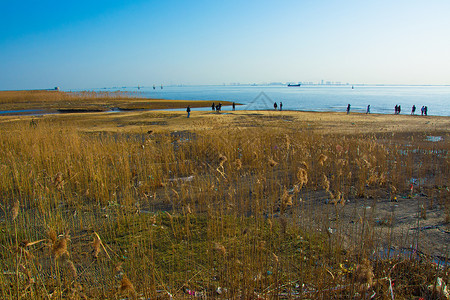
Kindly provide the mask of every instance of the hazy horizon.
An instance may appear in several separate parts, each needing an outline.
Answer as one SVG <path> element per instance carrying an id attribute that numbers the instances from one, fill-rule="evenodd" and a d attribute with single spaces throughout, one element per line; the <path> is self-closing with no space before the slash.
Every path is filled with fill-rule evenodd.
<path id="1" fill-rule="evenodd" d="M 154 85 L 159 91 L 161 85 L 164 87 L 199 87 L 203 86 L 208 87 L 215 86 L 222 87 L 257 86 L 265 87 L 276 86 L 284 86 L 290 83 L 297 83 L 295 82 L 290 82 L 280 83 L 276 82 L 268 83 L 263 82 L 261 83 L 232 83 L 210 84 L 162 84 L 158 83 L 152 84 L 123 85 L 105 86 L 94 86 L 79 88 L 75 87 L 69 88 L 61 86 L 49 86 L 32 88 L 8 89 L 0 89 L 0 91 L 10 91 L 43 90 L 55 90 L 56 87 L 61 91 L 93 91 L 108 89 L 129 91 L 131 89 L 136 89 L 137 93 L 141 89 L 152 89 Z M 388 84 L 366 83 L 344 83 L 338 84 L 332 83 L 328 84 L 314 83 L 310 83 L 298 81 L 302 86 L 327 87 L 343 87 L 347 86 L 362 87 L 409 87 L 450 87 L 450 84 Z"/>
<path id="2" fill-rule="evenodd" d="M 391 1 L 383 0 L 371 3 L 356 1 L 331 1 L 327 2 L 285 1 L 281 4 L 270 1 L 187 2 L 183 1 L 109 1 L 103 0 L 92 2 L 82 0 L 72 3 L 49 1 L 8 2 L 4 4 L 0 16 L 0 24 L 5 30 L 0 31 L 0 90 L 40 89 L 58 86 L 65 90 L 109 87 L 165 85 L 220 85 L 240 82 L 244 84 L 279 82 L 313 82 L 328 81 L 355 84 L 388 85 L 450 85 L 450 17 L 450 1 L 443 0 L 421 1 Z"/>

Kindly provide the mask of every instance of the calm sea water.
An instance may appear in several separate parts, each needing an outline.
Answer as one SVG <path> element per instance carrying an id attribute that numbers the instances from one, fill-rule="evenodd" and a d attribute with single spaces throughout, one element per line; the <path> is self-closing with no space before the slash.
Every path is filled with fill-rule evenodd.
<path id="1" fill-rule="evenodd" d="M 310 86 L 306 85 L 299 87 L 275 86 L 164 86 L 162 90 L 158 85 L 154 91 L 152 87 L 141 87 L 139 93 L 145 97 L 180 100 L 197 100 L 232 101 L 245 105 L 235 107 L 239 109 L 273 109 L 273 102 L 283 102 L 283 110 L 328 111 L 346 111 L 347 104 L 351 104 L 351 112 L 366 112 L 367 105 L 371 104 L 371 113 L 393 114 L 395 105 L 400 105 L 402 109 L 401 114 L 410 114 L 412 105 L 417 107 L 416 114 L 420 114 L 420 108 L 424 105 L 428 107 L 428 115 L 450 116 L 450 86 L 354 86 L 353 90 L 351 86 Z M 123 88 L 119 90 L 138 92 L 138 88 Z"/>

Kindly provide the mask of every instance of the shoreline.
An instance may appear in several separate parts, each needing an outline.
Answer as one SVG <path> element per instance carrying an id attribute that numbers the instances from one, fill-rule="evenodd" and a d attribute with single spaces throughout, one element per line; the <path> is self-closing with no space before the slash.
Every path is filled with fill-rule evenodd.
<path id="1" fill-rule="evenodd" d="M 37 111 L 42 114 L 65 113 L 84 113 L 116 111 L 130 111 L 186 108 L 189 104 L 192 108 L 205 107 L 210 107 L 216 101 L 200 100 L 171 100 L 137 97 L 131 93 L 123 92 L 89 92 L 85 91 L 77 92 L 64 92 L 52 90 L 32 90 L 30 91 L 0 91 L 0 115 L 4 115 L 25 114 L 29 112 L 33 113 Z M 225 106 L 234 103 L 229 101 L 219 101 Z"/>
<path id="2" fill-rule="evenodd" d="M 19 122 L 28 122 L 32 120 L 47 122 L 63 121 L 69 126 L 74 125 L 77 131 L 90 132 L 121 132 L 134 133 L 151 131 L 156 132 L 192 131 L 205 130 L 221 130 L 225 131 L 231 128 L 238 128 L 244 130 L 249 130 L 253 128 L 269 128 L 280 130 L 310 132 L 325 134 L 351 135 L 360 134 L 421 132 L 432 136 L 437 132 L 444 135 L 450 134 L 450 117 L 440 116 L 425 116 L 395 115 L 352 113 L 348 115 L 344 112 L 273 111 L 267 110 L 254 111 L 238 110 L 224 110 L 219 113 L 209 110 L 198 110 L 192 108 L 190 118 L 186 118 L 186 113 L 184 108 L 176 110 L 142 110 L 120 111 L 59 113 L 26 115 L 0 115 L 0 127 Z"/>
<path id="3" fill-rule="evenodd" d="M 121 91 L 105 92 L 101 91 L 95 92 L 86 91 L 72 92 L 67 92 L 52 90 L 24 90 L 22 91 L 0 91 L 0 116 L 11 115 L 38 115 L 68 113 L 100 113 L 128 111 L 132 112 L 141 111 L 165 110 L 169 111 L 173 111 L 185 109 L 189 104 L 191 109 L 200 108 L 203 110 L 208 111 L 212 104 L 220 102 L 224 108 L 223 112 L 232 111 L 230 107 L 233 102 L 229 101 L 205 100 L 184 100 L 149 98 L 142 98 L 138 95 L 132 92 Z M 283 112 L 327 113 L 345 113 L 345 107 L 341 110 L 332 107 L 325 110 L 321 108 L 296 109 L 290 110 L 286 106 Z M 357 114 L 365 115 L 365 109 L 360 107 L 352 107 L 351 115 Z M 249 104 L 235 102 L 237 111 L 242 111 L 246 110 Z M 389 109 L 384 112 L 376 111 L 368 115 L 384 115 L 382 116 L 394 115 Z M 421 116 L 419 107 L 417 113 L 413 115 L 406 111 L 398 116 Z M 248 108 L 252 111 L 270 111 L 275 112 L 271 108 L 258 110 L 253 107 Z M 443 115 L 434 115 L 432 114 L 427 117 L 450 117 Z"/>
<path id="4" fill-rule="evenodd" d="M 43 108 L 37 108 L 29 109 L 25 108 L 10 110 L 0 110 L 0 116 L 38 115 L 61 114 L 90 113 L 132 112 L 164 111 L 171 112 L 175 112 L 186 109 L 187 105 L 191 105 L 191 109 L 201 108 L 206 110 L 200 110 L 198 111 L 206 112 L 210 111 L 213 101 L 193 100 L 170 100 L 150 99 L 150 101 L 155 100 L 162 102 L 150 103 L 150 104 L 157 104 L 150 108 L 117 107 L 97 108 L 85 108 L 81 107 L 49 109 Z M 347 113 L 343 111 L 323 110 L 293 110 L 285 109 L 281 111 L 270 109 L 263 109 L 259 110 L 251 109 L 237 109 L 233 111 L 232 109 L 226 109 L 221 111 L 221 113 L 238 112 L 263 112 L 282 113 L 286 112 L 301 113 L 324 114 L 343 114 L 347 115 Z M 410 114 L 374 113 L 367 114 L 363 112 L 352 112 L 348 115 L 368 116 L 387 116 L 410 117 L 416 118 L 418 117 L 425 118 L 429 117 L 436 118 L 450 118 L 450 116 Z M 232 102 L 227 102 L 221 106 L 228 108 L 232 107 Z M 235 103 L 236 106 L 243 106 L 246 104 Z"/>

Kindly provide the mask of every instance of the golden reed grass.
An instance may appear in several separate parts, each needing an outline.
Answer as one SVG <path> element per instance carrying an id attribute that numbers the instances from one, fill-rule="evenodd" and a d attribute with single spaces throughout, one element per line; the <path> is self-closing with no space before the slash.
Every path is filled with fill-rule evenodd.
<path id="1" fill-rule="evenodd" d="M 77 278 L 78 274 L 77 269 L 74 264 L 71 260 L 67 260 L 66 264 L 67 264 L 68 269 L 72 277 L 73 278 Z"/>
<path id="2" fill-rule="evenodd" d="M 362 262 L 357 266 L 355 274 L 356 276 L 356 280 L 360 285 L 360 291 L 362 292 L 366 292 L 373 285 L 374 279 L 373 269 L 371 264 L 369 260 L 365 257 Z"/>
<path id="3" fill-rule="evenodd" d="M 297 177 L 299 188 L 300 189 L 308 183 L 308 174 L 307 170 L 303 168 L 299 168 L 297 172 Z"/>
<path id="4" fill-rule="evenodd" d="M 268 161 L 268 165 L 271 167 L 276 167 L 274 166 L 278 165 L 278 163 L 272 159 L 270 158 Z"/>
<path id="5" fill-rule="evenodd" d="M 223 166 L 223 164 L 228 160 L 226 156 L 222 154 L 220 154 L 219 157 L 219 164 L 222 168 Z"/>
<path id="6" fill-rule="evenodd" d="M 53 255 L 57 258 L 58 258 L 62 255 L 68 253 L 67 248 L 68 238 L 64 236 L 60 239 L 56 241 L 53 245 L 51 250 Z"/>
<path id="7" fill-rule="evenodd" d="M 19 200 L 15 200 L 11 209 L 10 216 L 12 221 L 15 221 L 19 214 L 20 204 Z"/>
<path id="8" fill-rule="evenodd" d="M 242 163 L 241 159 L 237 158 L 239 159 L 236 159 L 234 163 L 235 165 L 236 170 L 240 170 L 242 167 Z"/>
<path id="9" fill-rule="evenodd" d="M 215 242 L 213 248 L 214 251 L 219 254 L 223 256 L 227 253 L 226 249 L 222 244 Z"/>
<path id="10" fill-rule="evenodd" d="M 353 207 L 360 207 L 358 201 L 385 201 L 394 192 L 402 202 L 410 175 L 437 174 L 433 200 L 446 208 L 445 187 L 448 177 L 448 163 L 433 152 L 420 158 L 420 167 L 411 159 L 405 159 L 398 148 L 373 146 L 369 139 L 317 135 L 298 130 L 287 133 L 283 129 L 236 131 L 216 139 L 217 132 L 195 131 L 195 138 L 185 133 L 169 134 L 161 133 L 147 134 L 148 128 L 142 128 L 142 133 L 80 133 L 74 128 L 41 119 L 36 125 L 11 123 L 0 137 L 0 148 L 4 154 L 0 162 L 0 198 L 4 215 L 12 219 L 11 199 L 20 199 L 14 224 L 1 222 L 2 244 L 15 255 L 2 252 L 4 271 L 0 277 L 0 298 L 20 298 L 26 282 L 9 275 L 9 270 L 16 270 L 19 262 L 34 272 L 36 298 L 49 298 L 50 291 L 61 290 L 61 298 L 68 298 L 67 292 L 78 284 L 84 284 L 90 298 L 117 298 L 117 293 L 133 292 L 137 286 L 147 298 L 156 299 L 162 290 L 173 298 L 182 297 L 178 291 L 186 284 L 210 297 L 219 286 L 225 299 L 282 298 L 281 291 L 291 290 L 304 298 L 302 285 L 318 294 L 333 290 L 331 297 L 354 298 L 353 287 L 385 297 L 383 286 L 376 286 L 376 277 L 385 271 L 378 261 L 372 259 L 357 266 L 357 256 L 377 249 L 373 237 L 380 232 L 371 216 L 360 217 L 356 208 L 353 212 L 337 206 L 349 200 Z M 44 255 L 37 242 L 25 242 L 16 250 L 17 240 L 38 240 L 46 236 L 45 229 L 49 227 L 46 240 L 52 255 Z M 355 268 L 344 276 L 339 273 L 339 263 L 345 263 Z M 332 193 L 335 207 L 323 205 L 327 192 Z M 119 283 L 117 278 L 123 272 L 133 276 L 133 285 L 128 278 Z M 324 267 L 335 277 L 329 281 L 323 279 Z M 417 186 L 414 191 L 426 193 L 432 189 L 428 186 Z M 415 298 L 397 288 L 398 298 Z M 352 285 L 354 280 L 356 285 L 341 292 L 335 287 Z M 56 234 L 70 229 L 73 237 Z M 105 254 L 110 260 L 90 259 Z M 221 167 L 222 177 L 216 173 L 217 164 Z M 94 228 L 102 237 L 91 235 Z M 355 223 L 346 223 L 347 214 Z M 365 198 L 357 197 L 360 188 Z M 429 279 L 418 270 L 415 274 Z M 397 276 L 396 283 L 407 277 Z M 341 236 L 349 239 L 340 244 Z M 53 257 L 58 258 L 55 264 L 50 263 Z M 116 264 L 123 264 L 113 273 Z M 187 182 L 179 178 L 193 178 Z M 58 272 L 62 266 L 66 272 Z"/>
<path id="11" fill-rule="evenodd" d="M 119 294 L 124 295 L 135 295 L 136 293 L 134 286 L 131 281 L 130 281 L 126 275 L 123 275 L 123 276 L 120 283 L 119 290 Z"/>
<path id="12" fill-rule="evenodd" d="M 94 239 L 92 243 L 92 249 L 93 247 L 92 254 L 94 258 L 98 258 L 99 253 L 100 255 L 101 249 L 101 242 L 100 238 L 96 235 L 94 235 Z"/>
<path id="13" fill-rule="evenodd" d="M 49 247 L 52 254 L 57 258 L 61 257 L 63 255 L 68 255 L 68 249 L 67 251 L 68 242 L 70 239 L 69 233 L 65 233 L 62 237 L 58 239 L 58 237 L 56 233 L 53 229 L 49 228 L 47 231 L 48 241 L 48 247 Z"/>
<path id="14" fill-rule="evenodd" d="M 326 155 L 322 154 L 321 153 L 318 159 L 318 163 L 322 166 L 324 165 L 324 163 L 328 158 Z"/>

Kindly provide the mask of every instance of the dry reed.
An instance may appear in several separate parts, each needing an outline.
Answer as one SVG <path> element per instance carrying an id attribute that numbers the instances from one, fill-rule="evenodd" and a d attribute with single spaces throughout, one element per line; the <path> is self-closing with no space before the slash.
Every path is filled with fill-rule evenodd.
<path id="1" fill-rule="evenodd" d="M 321 153 L 318 159 L 318 163 L 322 166 L 324 165 L 324 163 L 328 158 L 326 155 L 322 154 Z"/>
<path id="2" fill-rule="evenodd" d="M 66 233 L 63 237 L 55 241 L 52 246 L 51 251 L 55 258 L 58 258 L 65 254 L 68 254 L 67 246 L 69 239 L 69 237 Z"/>
<path id="3" fill-rule="evenodd" d="M 124 295 L 134 295 L 136 294 L 135 289 L 133 285 L 126 275 L 123 275 L 123 276 L 120 283 L 119 290 L 119 294 Z"/>
<path id="4" fill-rule="evenodd" d="M 11 209 L 10 216 L 11 216 L 11 220 L 14 221 L 15 221 L 19 214 L 20 205 L 19 200 L 15 200 Z"/>
<path id="5" fill-rule="evenodd" d="M 94 258 L 98 258 L 99 253 L 100 255 L 101 249 L 101 242 L 100 238 L 96 235 L 94 235 L 94 239 L 92 243 L 92 249 L 93 247 L 92 254 Z"/>
<path id="6" fill-rule="evenodd" d="M 370 262 L 367 258 L 364 258 L 362 262 L 358 265 L 355 272 L 356 280 L 356 281 L 359 285 L 359 287 L 360 291 L 365 293 L 373 284 L 374 277 L 373 270 L 373 269 Z"/>
<path id="7" fill-rule="evenodd" d="M 299 188 L 300 189 L 308 183 L 308 175 L 307 170 L 303 168 L 299 168 L 297 172 L 297 177 Z"/>
<path id="8" fill-rule="evenodd" d="M 390 144 L 390 137 L 378 140 L 372 137 L 319 135 L 302 128 L 256 128 L 250 123 L 246 129 L 244 119 L 240 129 L 218 135 L 216 130 L 165 133 L 156 131 L 149 137 L 147 128 L 143 125 L 140 133 L 118 132 L 81 132 L 75 127 L 50 119 L 40 119 L 35 126 L 18 120 L 3 126 L 0 147 L 4 154 L 0 162 L 0 193 L 2 218 L 16 221 L 1 223 L 3 271 L 0 275 L 0 298 L 17 298 L 33 289 L 36 298 L 64 297 L 82 297 L 73 280 L 89 283 L 84 293 L 91 298 L 117 298 L 117 278 L 122 274 L 122 267 L 114 268 L 118 261 L 123 261 L 136 287 L 142 288 L 143 297 L 154 299 L 163 294 L 177 298 L 185 284 L 198 295 L 215 298 L 219 289 L 223 298 L 305 298 L 323 293 L 326 298 L 357 298 L 350 287 L 354 279 L 361 294 L 386 296 L 385 286 L 374 284 L 386 272 L 380 260 L 361 261 L 353 277 L 339 272 L 341 263 L 350 269 L 356 265 L 356 257 L 375 251 L 390 239 L 395 246 L 410 243 L 410 237 L 398 236 L 396 212 L 377 220 L 378 206 L 388 203 L 390 195 L 402 202 L 416 201 L 419 221 L 427 214 L 427 222 L 441 212 L 443 222 L 448 214 L 448 163 L 445 145 L 435 145 L 426 154 L 422 143 L 406 154 L 403 149 Z M 418 297 L 434 279 L 417 269 L 425 284 L 409 281 L 419 292 L 396 292 L 399 299 Z M 119 293 L 135 295 L 135 289 L 128 277 L 119 285 Z M 24 264 L 36 282 L 28 287 L 28 277 L 14 274 L 20 264 Z M 40 243 L 46 234 L 52 256 L 44 255 Z M 13 217 L 10 199 L 21 199 L 17 205 L 20 221 Z M 58 237 L 56 231 L 69 230 L 74 233 L 71 241 L 67 235 Z M 411 178 L 418 178 L 412 193 L 409 187 Z M 328 194 L 336 206 L 326 205 Z M 104 254 L 109 260 L 91 260 Z M 402 276 L 393 274 L 398 283 Z M 161 114 L 161 119 L 173 117 Z"/>

